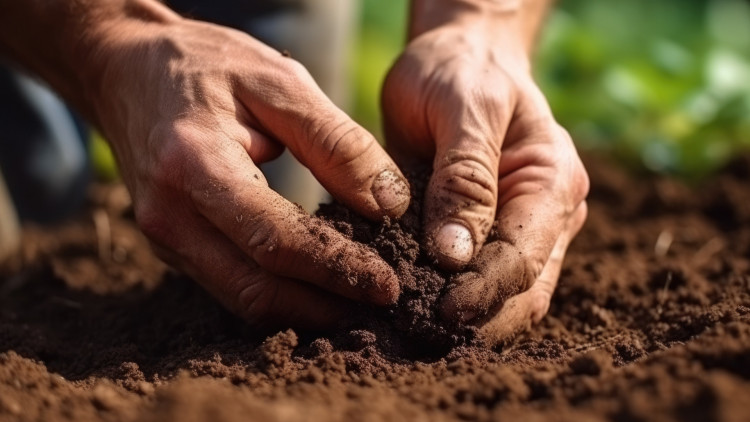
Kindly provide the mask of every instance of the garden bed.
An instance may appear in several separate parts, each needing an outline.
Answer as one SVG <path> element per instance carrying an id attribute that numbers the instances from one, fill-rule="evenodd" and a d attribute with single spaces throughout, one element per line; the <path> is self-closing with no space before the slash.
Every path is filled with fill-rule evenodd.
<path id="1" fill-rule="evenodd" d="M 262 338 L 226 312 L 192 282 L 167 269 L 149 251 L 147 243 L 135 227 L 126 194 L 121 186 L 98 186 L 92 189 L 90 212 L 55 229 L 26 228 L 20 255 L 4 266 L 0 280 L 0 420 L 185 420 L 293 420 L 417 420 L 518 418 L 522 420 L 714 420 L 741 421 L 749 419 L 750 375 L 750 159 L 737 161 L 712 180 L 693 188 L 661 177 L 632 177 L 599 158 L 586 161 L 592 180 L 589 219 L 570 249 L 550 311 L 542 323 L 505 346 L 491 351 L 470 345 L 398 355 L 399 348 L 388 348 L 382 330 L 352 326 L 331 335 L 286 331 Z"/>

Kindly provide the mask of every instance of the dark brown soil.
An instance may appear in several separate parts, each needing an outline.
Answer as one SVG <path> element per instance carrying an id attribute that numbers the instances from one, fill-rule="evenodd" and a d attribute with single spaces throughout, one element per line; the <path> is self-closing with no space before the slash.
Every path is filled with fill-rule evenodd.
<path id="1" fill-rule="evenodd" d="M 148 251 L 147 244 L 134 226 L 122 187 L 94 189 L 91 214 L 53 230 L 27 227 L 21 256 L 3 268 L 0 280 L 0 420 L 125 420 L 129 421 L 184 420 L 450 420 L 454 419 L 597 420 L 745 421 L 750 419 L 750 197 L 750 160 L 740 160 L 714 180 L 694 189 L 664 178 L 632 178 L 599 159 L 587 162 L 593 184 L 589 221 L 572 244 L 549 315 L 539 326 L 497 351 L 457 345 L 472 333 L 439 323 L 433 317 L 435 296 L 445 282 L 445 275 L 430 269 L 428 258 L 414 252 L 408 236 L 394 236 L 397 229 L 414 230 L 410 222 L 385 222 L 371 242 L 385 258 L 406 263 L 396 269 L 406 282 L 400 308 L 378 312 L 380 323 L 348 328 L 328 337 L 284 331 L 263 340 L 223 310 L 193 283 L 167 270 Z M 356 218 L 337 227 L 355 237 L 368 235 Z M 424 296 L 417 294 L 423 282 L 428 287 Z M 329 208 L 325 213 L 330 216 L 343 211 Z"/>
<path id="2" fill-rule="evenodd" d="M 442 320 L 439 315 L 439 300 L 452 275 L 437 269 L 435 260 L 419 245 L 422 238 L 422 199 L 430 174 L 429 169 L 425 168 L 405 172 L 410 184 L 412 201 L 405 214 L 398 220 L 386 219 L 380 222 L 371 222 L 338 203 L 322 204 L 316 214 L 348 238 L 367 245 L 376 250 L 381 257 L 393 267 L 400 281 L 401 293 L 397 305 L 389 308 L 362 307 L 360 312 L 340 327 L 340 331 L 347 332 L 348 328 L 363 329 L 373 334 L 377 350 L 391 358 L 428 358 L 444 355 L 456 346 L 474 343 L 474 330 L 470 327 Z M 334 341 L 343 347 L 349 347 L 352 342 L 347 334 L 334 336 Z"/>

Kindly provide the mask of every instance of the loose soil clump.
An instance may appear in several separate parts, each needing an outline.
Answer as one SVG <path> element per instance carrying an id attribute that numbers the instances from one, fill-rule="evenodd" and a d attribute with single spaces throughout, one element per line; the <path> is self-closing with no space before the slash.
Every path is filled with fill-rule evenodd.
<path id="1" fill-rule="evenodd" d="M 398 220 L 385 219 L 379 222 L 372 222 L 360 216 L 339 203 L 323 204 L 315 214 L 350 239 L 373 248 L 395 270 L 400 282 L 401 292 L 397 305 L 386 309 L 362 306 L 359 312 L 338 331 L 346 331 L 348 326 L 367 330 L 380 351 L 394 358 L 420 358 L 443 355 L 453 347 L 472 343 L 475 337 L 472 327 L 445 320 L 439 316 L 439 300 L 452 274 L 439 270 L 434 259 L 421 247 L 422 233 L 422 200 L 430 175 L 429 169 L 422 168 L 404 172 L 410 182 L 412 200 L 405 214 Z M 340 336 L 336 338 L 344 347 L 350 339 Z"/>
<path id="2" fill-rule="evenodd" d="M 385 311 L 361 307 L 364 318 L 349 323 L 335 334 L 315 334 L 285 330 L 263 338 L 225 311 L 195 284 L 169 270 L 152 255 L 134 224 L 123 187 L 98 187 L 91 192 L 92 213 L 54 229 L 25 228 L 23 251 L 0 271 L 0 421 L 175 420 L 390 420 L 494 420 L 513 417 L 525 420 L 749 420 L 746 398 L 750 395 L 750 159 L 739 160 L 710 182 L 692 188 L 668 178 L 630 176 L 600 158 L 586 162 L 592 179 L 589 221 L 572 244 L 548 315 L 540 324 L 507 345 L 491 350 L 472 346 L 469 328 L 449 326 L 435 318 L 435 302 L 447 279 L 417 247 L 419 210 L 413 206 L 403 220 L 369 224 L 336 205 L 323 207 L 321 215 L 343 233 L 371 245 L 394 266 L 405 284 L 399 306 Z"/>

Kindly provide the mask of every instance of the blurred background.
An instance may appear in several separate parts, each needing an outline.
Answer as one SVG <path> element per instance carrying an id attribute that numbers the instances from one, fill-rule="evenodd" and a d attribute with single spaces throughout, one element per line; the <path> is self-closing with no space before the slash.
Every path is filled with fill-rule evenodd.
<path id="1" fill-rule="evenodd" d="M 699 179 L 719 167 L 735 154 L 750 148 L 750 0 L 560 0 L 548 19 L 538 46 L 535 69 L 536 77 L 560 123 L 570 131 L 580 149 L 606 151 L 639 170 L 673 173 L 689 179 Z M 404 44 L 407 6 L 405 0 L 361 0 L 361 24 L 358 36 L 352 43 L 351 67 L 353 88 L 351 115 L 380 138 L 379 92 L 385 74 Z M 104 142 L 97 138 L 91 150 L 98 173 L 106 178 L 115 177 L 114 163 Z"/>
<path id="2" fill-rule="evenodd" d="M 674 173 L 690 178 L 700 178 L 715 169 L 740 150 L 750 148 L 750 0 L 559 0 L 556 9 L 549 17 L 539 43 L 535 65 L 536 78 L 546 95 L 559 122 L 570 131 L 580 148 L 608 151 L 638 169 Z M 352 66 L 356 90 L 353 113 L 356 119 L 375 133 L 380 133 L 378 99 L 382 78 L 403 44 L 406 13 L 404 0 L 363 0 L 361 34 L 356 43 Z"/>

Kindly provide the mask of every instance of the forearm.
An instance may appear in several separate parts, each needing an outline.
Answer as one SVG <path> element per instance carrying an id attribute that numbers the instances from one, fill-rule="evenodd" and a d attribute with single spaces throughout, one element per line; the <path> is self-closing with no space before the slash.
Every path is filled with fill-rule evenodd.
<path id="1" fill-rule="evenodd" d="M 409 40 L 413 39 L 425 32 L 444 25 L 462 25 L 482 31 L 494 38 L 499 42 L 506 41 L 516 43 L 520 43 L 526 53 L 530 53 L 533 48 L 536 35 L 547 11 L 554 0 L 412 0 L 411 7 L 409 31 Z"/>
<path id="2" fill-rule="evenodd" d="M 103 55 L 111 48 L 116 48 L 117 37 L 127 37 L 132 26 L 153 23 L 162 23 L 179 18 L 174 13 L 154 0 L 0 0 L 0 8 L 3 12 L 0 16 L 0 55 L 7 57 L 25 69 L 40 76 L 72 104 L 90 117 L 94 110 L 89 110 L 88 94 L 99 88 L 99 81 L 104 65 Z"/>

